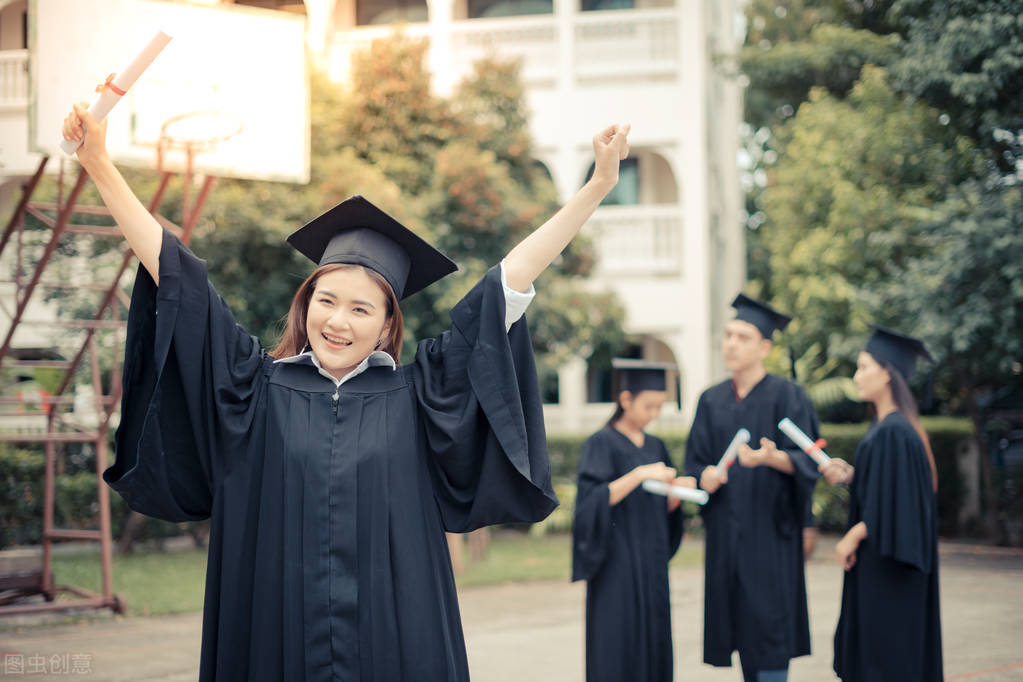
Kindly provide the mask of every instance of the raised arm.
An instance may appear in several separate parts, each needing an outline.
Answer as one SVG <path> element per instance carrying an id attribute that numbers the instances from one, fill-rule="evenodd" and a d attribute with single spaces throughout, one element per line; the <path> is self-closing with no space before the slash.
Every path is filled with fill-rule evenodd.
<path id="1" fill-rule="evenodd" d="M 84 139 L 77 152 L 79 162 L 95 184 L 106 206 L 134 252 L 155 282 L 159 285 L 159 258 L 163 235 L 161 226 L 137 198 L 110 159 L 105 146 L 106 120 L 101 124 L 94 119 L 84 104 L 76 105 L 63 123 L 62 131 L 65 139 L 78 141 Z"/>
<path id="2" fill-rule="evenodd" d="M 594 136 L 593 141 L 595 163 L 592 177 L 557 213 L 512 249 L 504 259 L 504 269 L 507 285 L 514 290 L 527 292 L 534 281 L 561 252 L 575 236 L 602 201 L 617 183 L 620 161 L 627 157 L 629 150 L 627 136 L 631 126 L 612 125 Z"/>

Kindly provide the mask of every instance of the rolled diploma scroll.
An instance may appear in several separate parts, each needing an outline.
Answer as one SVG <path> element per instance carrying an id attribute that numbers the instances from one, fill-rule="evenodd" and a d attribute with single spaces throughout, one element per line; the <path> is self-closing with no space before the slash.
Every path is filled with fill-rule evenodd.
<path id="1" fill-rule="evenodd" d="M 746 428 L 741 428 L 736 433 L 717 465 L 717 469 L 719 476 L 724 476 L 728 468 L 737 455 L 739 448 L 749 442 L 751 438 L 750 432 Z"/>
<path id="2" fill-rule="evenodd" d="M 778 424 L 779 429 L 784 433 L 800 448 L 814 459 L 819 465 L 823 465 L 830 461 L 830 457 L 813 441 L 796 424 L 786 417 L 781 420 Z"/>
<path id="3" fill-rule="evenodd" d="M 648 492 L 675 498 L 685 501 L 693 502 L 700 505 L 705 505 L 709 499 L 709 495 L 706 491 L 671 485 L 663 481 L 649 479 L 642 482 L 642 488 Z"/>
<path id="4" fill-rule="evenodd" d="M 169 42 L 171 36 L 159 30 L 142 51 L 121 71 L 117 73 L 109 83 L 99 86 L 100 95 L 91 106 L 88 112 L 98 121 L 102 121 L 121 98 L 123 93 L 127 92 L 140 76 L 150 65 Z M 74 154 L 81 144 L 81 141 L 69 141 L 61 138 L 60 147 L 68 155 Z"/>

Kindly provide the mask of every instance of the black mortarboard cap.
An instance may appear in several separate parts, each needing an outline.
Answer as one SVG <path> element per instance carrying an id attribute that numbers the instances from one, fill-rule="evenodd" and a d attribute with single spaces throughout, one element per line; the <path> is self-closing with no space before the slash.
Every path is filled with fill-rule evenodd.
<path id="1" fill-rule="evenodd" d="M 760 331 L 764 338 L 770 340 L 775 330 L 783 330 L 791 320 L 791 316 L 778 312 L 767 304 L 749 297 L 741 293 L 736 296 L 731 305 L 737 312 L 735 318 L 752 324 Z"/>
<path id="2" fill-rule="evenodd" d="M 669 373 L 676 372 L 677 366 L 671 363 L 649 361 L 630 358 L 612 358 L 612 367 L 615 373 L 613 382 L 615 395 L 627 390 L 634 395 L 643 390 L 667 391 Z M 678 391 L 678 377 L 676 373 L 676 391 Z M 675 397 L 680 402 L 680 394 Z"/>
<path id="3" fill-rule="evenodd" d="M 439 251 L 396 220 L 363 197 L 357 195 L 347 199 L 306 224 L 287 238 L 288 243 L 319 266 L 334 263 L 358 264 L 369 268 L 384 276 L 399 300 L 411 295 L 458 269 L 456 264 Z"/>
<path id="4" fill-rule="evenodd" d="M 933 359 L 920 339 L 877 325 L 870 325 L 875 332 L 868 341 L 864 350 L 878 360 L 883 360 L 898 370 L 907 381 L 914 373 L 917 356 L 923 357 L 929 361 Z"/>

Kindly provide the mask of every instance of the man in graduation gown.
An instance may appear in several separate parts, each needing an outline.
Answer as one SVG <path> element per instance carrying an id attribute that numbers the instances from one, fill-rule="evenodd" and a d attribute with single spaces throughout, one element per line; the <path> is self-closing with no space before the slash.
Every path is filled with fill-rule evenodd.
<path id="1" fill-rule="evenodd" d="M 732 651 L 738 651 L 746 682 L 762 682 L 786 679 L 789 659 L 810 653 L 802 538 L 808 500 L 818 475 L 815 463 L 780 431 L 777 423 L 786 416 L 812 437 L 817 438 L 818 422 L 806 394 L 792 382 L 767 373 L 764 367 L 774 330 L 783 328 L 791 318 L 739 293 L 732 305 L 738 313 L 727 325 L 722 350 L 731 378 L 706 390 L 700 397 L 687 445 L 685 470 L 712 496 L 701 511 L 706 530 L 705 573 L 704 662 L 716 666 L 731 666 Z M 751 432 L 750 443 L 740 449 L 738 459 L 722 478 L 715 466 L 740 428 Z"/>

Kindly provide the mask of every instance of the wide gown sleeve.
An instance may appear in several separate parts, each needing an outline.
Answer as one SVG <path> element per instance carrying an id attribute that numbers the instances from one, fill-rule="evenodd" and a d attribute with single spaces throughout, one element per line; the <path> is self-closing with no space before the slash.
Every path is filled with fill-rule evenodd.
<path id="1" fill-rule="evenodd" d="M 699 488 L 700 477 L 704 469 L 708 466 L 717 464 L 712 451 L 712 444 L 713 430 L 706 401 L 706 393 L 699 399 L 693 423 L 687 438 L 684 468 L 685 475 L 695 477 Z"/>
<path id="2" fill-rule="evenodd" d="M 611 539 L 611 512 L 609 483 L 617 477 L 613 466 L 611 453 L 606 443 L 598 434 L 584 442 L 581 452 L 578 475 L 573 528 L 573 553 L 572 580 L 590 580 L 598 573 L 606 557 Z"/>
<path id="3" fill-rule="evenodd" d="M 925 573 L 930 572 L 936 534 L 933 487 L 929 462 L 922 443 L 912 427 L 882 425 L 871 444 L 868 462 L 857 461 L 855 491 L 862 521 L 867 525 L 868 540 L 880 555 L 911 565 Z"/>
<path id="4" fill-rule="evenodd" d="M 505 326 L 505 300 L 499 266 L 493 267 L 451 311 L 452 328 L 438 338 L 421 341 L 414 362 L 415 389 L 424 425 L 435 494 L 447 531 L 463 532 L 494 523 L 535 522 L 544 519 L 558 504 L 551 483 L 541 400 L 528 329 L 524 318 L 514 323 L 509 331 Z"/>
<path id="5" fill-rule="evenodd" d="M 121 419 L 115 438 L 116 462 L 104 472 L 104 479 L 138 512 L 169 521 L 199 520 L 209 517 L 216 486 L 241 453 L 252 423 L 254 396 L 262 371 L 262 353 L 258 341 L 236 325 L 228 307 L 207 281 L 205 263 L 194 256 L 177 238 L 165 230 L 159 260 L 159 288 L 143 267 L 139 268 L 131 300 L 127 326 Z"/>

